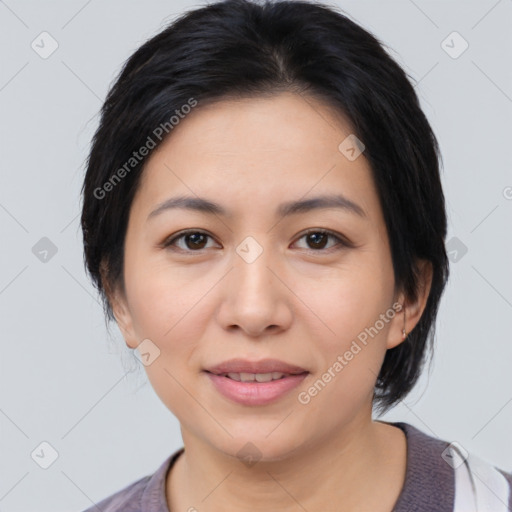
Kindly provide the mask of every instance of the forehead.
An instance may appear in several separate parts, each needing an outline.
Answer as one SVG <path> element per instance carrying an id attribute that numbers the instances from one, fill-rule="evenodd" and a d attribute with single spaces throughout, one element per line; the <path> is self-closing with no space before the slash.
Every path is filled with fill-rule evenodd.
<path id="1" fill-rule="evenodd" d="M 153 205 L 167 198 L 171 192 L 212 197 L 231 205 L 249 209 L 252 201 L 283 202 L 283 198 L 296 199 L 338 192 L 362 205 L 365 210 L 373 208 L 377 197 L 368 163 L 363 154 L 354 159 L 348 158 L 345 152 L 347 141 L 352 140 L 351 126 L 341 113 L 312 98 L 289 93 L 269 97 L 222 101 L 198 106 L 174 127 L 170 135 L 151 155 L 145 166 L 139 192 L 142 201 Z"/>
<path id="2" fill-rule="evenodd" d="M 174 127 L 170 136 L 163 143 L 157 152 L 178 149 L 204 153 L 231 156 L 249 155 L 256 153 L 263 156 L 268 153 L 289 151 L 314 154 L 320 152 L 337 153 L 339 144 L 352 132 L 351 125 L 342 113 L 312 98 L 292 93 L 284 93 L 266 97 L 221 100 L 198 106 Z"/>

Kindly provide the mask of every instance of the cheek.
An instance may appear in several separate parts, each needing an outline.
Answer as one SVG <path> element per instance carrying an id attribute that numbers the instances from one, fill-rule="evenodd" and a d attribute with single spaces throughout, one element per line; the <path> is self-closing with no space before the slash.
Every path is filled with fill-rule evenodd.
<path id="1" fill-rule="evenodd" d="M 341 293 L 333 294 L 330 301 L 327 296 L 323 297 L 328 307 L 323 310 L 323 321 L 330 329 L 323 329 L 323 335 L 318 337 L 316 343 L 317 352 L 323 354 L 315 376 L 303 390 L 303 401 L 299 401 L 313 416 L 316 412 L 324 418 L 326 429 L 342 420 L 349 419 L 353 413 L 371 402 L 375 384 L 386 352 L 386 339 L 389 323 L 379 320 L 380 314 L 385 312 L 386 308 L 380 308 L 372 296 L 372 301 L 366 301 L 366 294 L 358 295 L 359 287 L 354 287 L 354 291 L 346 287 L 346 294 Z M 392 315 L 385 317 L 390 323 Z M 325 411 L 332 411 L 332 414 L 325 415 Z"/>
<path id="2" fill-rule="evenodd" d="M 385 269 L 381 268 L 377 262 L 367 262 L 363 264 L 349 265 L 341 269 L 336 269 L 315 282 L 308 280 L 299 281 L 294 290 L 299 297 L 304 297 L 311 319 L 315 318 L 323 334 L 322 338 L 329 347 L 342 348 L 366 328 L 374 324 L 381 314 L 385 313 L 392 303 L 393 284 L 387 275 Z"/>
<path id="3" fill-rule="evenodd" d="M 375 253 L 367 252 L 363 262 L 351 265 L 330 275 L 328 279 L 323 279 L 308 290 L 302 289 L 297 293 L 307 298 L 307 304 L 310 309 L 307 313 L 308 323 L 320 326 L 315 342 L 318 352 L 322 354 L 322 367 L 318 368 L 321 381 L 319 387 L 329 388 L 318 401 L 318 406 L 323 400 L 351 404 L 365 400 L 371 394 L 385 354 L 387 334 L 395 313 L 392 309 L 393 279 L 390 279 L 386 265 L 379 263 Z"/>
<path id="4" fill-rule="evenodd" d="M 134 331 L 140 340 L 147 338 L 154 342 L 161 352 L 156 367 L 163 366 L 184 375 L 186 371 L 185 361 L 190 358 L 203 336 L 203 332 L 212 313 L 211 305 L 204 297 L 210 287 L 205 285 L 204 279 L 192 277 L 160 265 L 155 267 L 146 266 L 143 271 L 133 274 L 129 283 L 130 305 L 132 313 Z M 148 374 L 155 369 L 146 366 Z"/>
<path id="5" fill-rule="evenodd" d="M 134 327 L 140 335 L 148 337 L 153 336 L 157 339 L 164 340 L 172 336 L 172 331 L 179 327 L 188 312 L 192 313 L 196 303 L 201 295 L 200 290 L 204 295 L 204 286 L 202 289 L 200 280 L 185 280 L 181 273 L 159 266 L 154 268 L 147 265 L 138 267 L 137 271 L 127 278 L 127 293 L 130 298 L 130 304 L 134 321 Z"/>
<path id="6" fill-rule="evenodd" d="M 184 286 L 179 278 L 173 279 L 171 275 L 165 275 L 165 271 L 149 271 L 147 268 L 145 272 L 132 276 L 130 294 L 133 319 L 133 327 L 139 339 L 150 339 L 156 346 L 158 355 L 150 365 L 143 367 L 155 392 L 168 409 L 179 418 L 185 416 L 191 404 L 190 397 L 183 389 L 190 388 L 191 371 L 188 363 L 198 347 L 198 341 L 202 339 L 203 324 L 199 317 L 204 313 L 204 303 L 198 302 L 200 283 L 196 286 Z"/>

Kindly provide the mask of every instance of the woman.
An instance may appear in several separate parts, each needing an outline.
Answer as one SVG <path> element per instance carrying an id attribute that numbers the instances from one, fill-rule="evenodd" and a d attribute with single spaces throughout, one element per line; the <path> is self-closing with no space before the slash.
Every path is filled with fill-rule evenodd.
<path id="1" fill-rule="evenodd" d="M 190 11 L 138 49 L 128 61 L 106 99 L 90 155 L 83 190 L 82 224 L 87 268 L 104 301 L 106 317 L 117 322 L 129 347 L 137 350 L 155 392 L 180 422 L 184 448 L 169 456 L 157 471 L 107 498 L 88 510 L 129 511 L 333 510 L 381 512 L 475 510 L 506 511 L 512 502 L 512 476 L 469 454 L 461 446 L 433 438 L 406 423 L 373 420 L 372 411 L 384 412 L 404 398 L 416 383 L 433 340 L 436 315 L 449 272 L 445 249 L 446 219 L 437 141 L 406 75 L 372 35 L 330 7 L 301 1 L 256 3 L 246 0 L 228 0 Z"/>

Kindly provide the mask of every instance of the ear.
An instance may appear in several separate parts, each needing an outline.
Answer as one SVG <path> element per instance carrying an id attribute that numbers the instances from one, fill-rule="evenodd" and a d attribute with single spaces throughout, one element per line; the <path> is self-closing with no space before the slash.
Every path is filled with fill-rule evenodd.
<path id="1" fill-rule="evenodd" d="M 119 288 L 119 286 L 114 286 L 107 277 L 107 265 L 103 261 L 100 266 L 100 270 L 102 285 L 115 318 L 117 324 L 125 340 L 126 345 L 130 348 L 135 349 L 139 343 L 133 327 L 133 319 L 124 293 Z"/>
<path id="2" fill-rule="evenodd" d="M 418 281 L 418 289 L 416 295 L 416 299 L 412 301 L 402 292 L 396 301 L 404 307 L 398 311 L 394 318 L 388 333 L 387 348 L 394 348 L 404 341 L 402 329 L 405 328 L 407 335 L 411 332 L 419 321 L 425 308 L 430 292 L 432 282 L 433 270 L 431 262 L 427 260 L 421 259 L 416 261 Z M 404 323 L 404 314 L 405 316 L 405 326 Z"/>

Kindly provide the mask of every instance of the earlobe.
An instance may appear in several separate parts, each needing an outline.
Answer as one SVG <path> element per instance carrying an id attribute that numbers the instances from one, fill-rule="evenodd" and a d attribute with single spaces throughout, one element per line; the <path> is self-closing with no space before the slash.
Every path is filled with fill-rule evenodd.
<path id="1" fill-rule="evenodd" d="M 397 346 L 405 340 L 409 332 L 407 329 L 407 306 L 406 299 L 402 293 L 393 304 L 400 307 L 395 308 L 395 315 L 391 324 L 391 326 L 388 332 L 386 348 L 389 349 Z"/>

